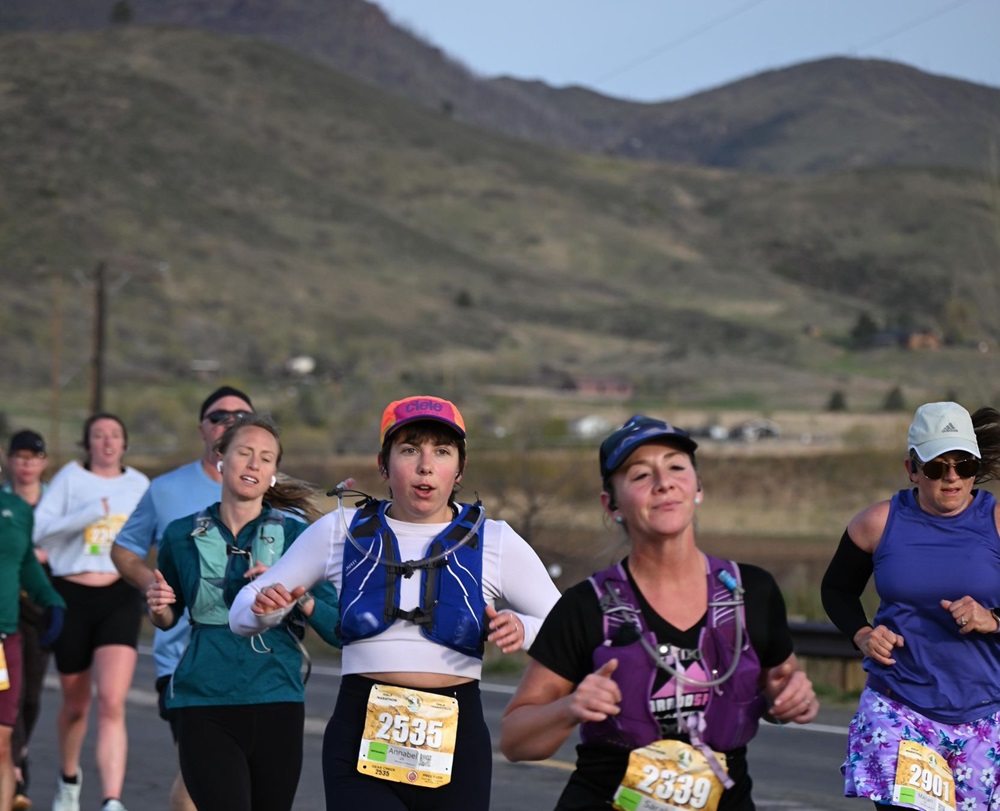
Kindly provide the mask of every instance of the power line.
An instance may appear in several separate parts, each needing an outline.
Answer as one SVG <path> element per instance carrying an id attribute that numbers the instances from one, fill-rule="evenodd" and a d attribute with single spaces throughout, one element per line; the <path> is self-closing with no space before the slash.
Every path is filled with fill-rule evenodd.
<path id="1" fill-rule="evenodd" d="M 899 28 L 881 35 L 849 49 L 852 54 L 882 43 L 928 22 L 971 2 L 973 0 L 958 0 L 949 6 L 934 11 Z"/>
<path id="2" fill-rule="evenodd" d="M 620 66 L 598 77 L 590 83 L 594 86 L 598 86 L 609 79 L 624 73 L 700 36 L 766 1 L 767 0 L 752 0 L 739 7 L 718 17 L 670 42 L 638 58 Z M 970 0 L 962 0 L 967 3 Z"/>
<path id="3" fill-rule="evenodd" d="M 621 65 L 597 77 L 589 85 L 596 87 L 607 81 L 635 68 L 712 30 L 761 4 L 767 0 L 750 0 L 744 4 L 665 44 L 635 59 Z M 851 46 L 847 52 L 854 54 L 889 40 L 940 17 L 972 2 L 972 0 L 957 0 L 951 4 L 924 15 L 898 28 L 879 35 L 858 45 Z"/>

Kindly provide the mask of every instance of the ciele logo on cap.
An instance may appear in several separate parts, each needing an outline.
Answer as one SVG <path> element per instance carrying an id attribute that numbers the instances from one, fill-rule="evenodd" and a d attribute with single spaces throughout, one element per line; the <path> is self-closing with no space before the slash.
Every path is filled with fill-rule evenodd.
<path id="1" fill-rule="evenodd" d="M 409 402 L 404 407 L 404 413 L 431 411 L 439 413 L 443 411 L 444 407 L 442 403 L 434 401 L 421 399 Z"/>

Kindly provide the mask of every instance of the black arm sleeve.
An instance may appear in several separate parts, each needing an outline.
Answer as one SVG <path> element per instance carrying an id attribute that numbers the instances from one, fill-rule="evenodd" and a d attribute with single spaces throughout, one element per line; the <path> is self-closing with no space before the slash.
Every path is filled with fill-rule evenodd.
<path id="1" fill-rule="evenodd" d="M 821 586 L 821 596 L 823 606 L 834 625 L 852 640 L 859 629 L 870 625 L 860 599 L 873 572 L 873 556 L 859 548 L 845 530 L 835 554 L 824 575 Z"/>

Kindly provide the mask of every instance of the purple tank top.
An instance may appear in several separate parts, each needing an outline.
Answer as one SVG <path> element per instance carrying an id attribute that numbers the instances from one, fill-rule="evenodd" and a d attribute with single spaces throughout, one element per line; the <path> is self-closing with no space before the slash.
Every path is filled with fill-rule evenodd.
<path id="1" fill-rule="evenodd" d="M 903 703 L 935 721 L 952 724 L 974 721 L 1000 709 L 1000 634 L 961 633 L 950 613 L 940 606 L 941 599 L 956 600 L 968 594 L 988 608 L 1000 605 L 1000 542 L 994 517 L 995 499 L 990 493 L 978 489 L 970 506 L 959 515 L 944 517 L 923 512 L 912 490 L 902 490 L 892 498 L 886 526 L 874 554 L 874 576 L 880 604 L 873 624 L 881 624 L 903 636 L 904 646 L 894 651 L 895 665 L 886 666 L 864 659 L 870 688 Z"/>

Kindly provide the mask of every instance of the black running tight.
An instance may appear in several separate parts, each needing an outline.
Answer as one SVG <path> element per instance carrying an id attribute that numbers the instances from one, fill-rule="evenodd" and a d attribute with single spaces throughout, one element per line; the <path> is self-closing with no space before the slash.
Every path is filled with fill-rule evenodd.
<path id="1" fill-rule="evenodd" d="M 283 703 L 228 706 L 187 707 L 178 710 L 178 750 L 184 782 L 196 807 L 201 811 L 291 811 L 301 771 L 303 753 L 304 703 Z"/>

